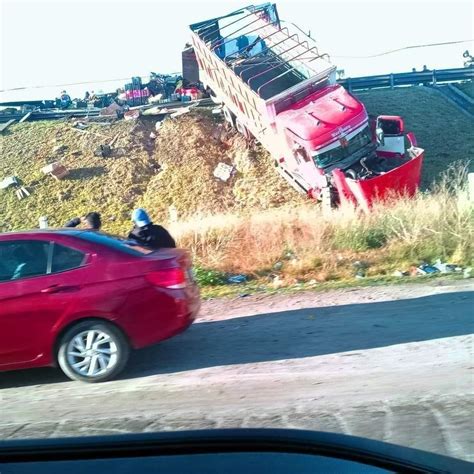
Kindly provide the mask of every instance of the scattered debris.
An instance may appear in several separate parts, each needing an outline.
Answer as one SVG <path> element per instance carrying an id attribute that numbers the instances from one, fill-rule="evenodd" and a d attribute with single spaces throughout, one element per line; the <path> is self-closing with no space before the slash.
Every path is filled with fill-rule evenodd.
<path id="1" fill-rule="evenodd" d="M 471 278 L 472 268 L 470 267 L 468 267 L 464 269 L 463 273 L 463 277 L 466 278 Z"/>
<path id="2" fill-rule="evenodd" d="M 153 103 L 157 103 L 163 99 L 163 94 L 159 93 L 161 94 L 156 94 L 156 95 L 151 97 L 148 99 L 148 103 L 153 104 Z"/>
<path id="3" fill-rule="evenodd" d="M 220 162 L 214 170 L 214 171 L 213 175 L 217 178 L 226 183 L 235 172 L 235 167 L 232 166 L 224 163 Z"/>
<path id="4" fill-rule="evenodd" d="M 417 270 L 418 274 L 423 275 L 427 275 L 432 274 L 439 273 L 439 270 L 435 267 L 431 265 L 425 263 L 417 267 Z"/>
<path id="5" fill-rule="evenodd" d="M 32 115 L 33 111 L 30 111 L 24 115 L 19 121 L 19 123 L 23 123 L 24 122 Z"/>
<path id="6" fill-rule="evenodd" d="M 273 278 L 272 282 L 272 286 L 274 289 L 278 289 L 284 286 L 285 284 L 285 282 L 277 275 Z"/>
<path id="7" fill-rule="evenodd" d="M 14 176 L 10 176 L 5 178 L 0 182 L 0 189 L 6 189 L 11 186 L 13 185 L 17 185 L 18 183 L 18 181 L 16 177 Z"/>
<path id="8" fill-rule="evenodd" d="M 75 121 L 72 123 L 72 127 L 77 129 L 80 130 L 84 130 L 89 127 L 89 124 L 88 124 L 84 122 L 79 121 Z"/>
<path id="9" fill-rule="evenodd" d="M 16 120 L 14 119 L 12 119 L 5 123 L 0 125 L 0 133 L 2 133 L 8 129 Z"/>
<path id="10" fill-rule="evenodd" d="M 19 179 L 15 176 L 10 176 L 3 179 L 0 183 L 0 189 L 6 189 L 12 186 L 15 188 L 15 192 L 19 200 L 23 199 L 30 196 L 30 192 L 24 187 Z"/>
<path id="11" fill-rule="evenodd" d="M 18 199 L 21 200 L 29 196 L 30 196 L 30 192 L 24 187 L 22 186 L 20 186 L 16 188 L 16 194 Z"/>
<path id="12" fill-rule="evenodd" d="M 119 137 L 121 133 L 119 131 L 112 139 L 109 144 L 108 146 L 111 147 L 113 146 Z"/>
<path id="13" fill-rule="evenodd" d="M 233 275 L 228 277 L 227 280 L 228 283 L 237 284 L 243 283 L 247 281 L 247 277 L 245 275 L 239 274 L 241 275 Z"/>
<path id="14" fill-rule="evenodd" d="M 101 109 L 99 113 L 100 116 L 118 116 L 120 112 L 121 114 L 123 111 L 123 107 L 117 104 L 116 102 L 112 102 L 109 106 Z"/>
<path id="15" fill-rule="evenodd" d="M 46 216 L 41 216 L 39 219 L 39 228 L 42 229 L 47 229 L 48 227 L 48 217 Z"/>
<path id="16" fill-rule="evenodd" d="M 355 278 L 357 279 L 361 279 L 366 277 L 366 270 L 369 266 L 368 262 L 362 261 L 354 261 L 353 266 L 356 270 Z"/>
<path id="17" fill-rule="evenodd" d="M 462 268 L 452 264 L 442 263 L 440 259 L 438 259 L 436 263 L 432 266 L 437 269 L 438 269 L 439 272 L 444 274 L 447 273 L 459 272 L 462 271 Z"/>
<path id="18" fill-rule="evenodd" d="M 190 112 L 191 111 L 191 107 L 183 107 L 178 109 L 170 115 L 171 119 L 172 117 L 173 119 Z"/>
<path id="19" fill-rule="evenodd" d="M 223 110 L 222 107 L 218 107 L 213 109 L 212 110 L 212 114 L 217 115 L 221 114 Z"/>
<path id="20" fill-rule="evenodd" d="M 140 114 L 140 110 L 131 110 L 124 112 L 124 119 L 127 120 L 135 120 L 139 118 Z"/>
<path id="21" fill-rule="evenodd" d="M 44 174 L 48 174 L 58 180 L 62 179 L 69 175 L 69 171 L 65 166 L 58 162 L 57 162 L 47 165 L 41 169 Z"/>
<path id="22" fill-rule="evenodd" d="M 151 132 L 149 136 L 149 138 L 153 140 L 157 138 L 157 137 L 156 133 L 152 132 Z"/>
<path id="23" fill-rule="evenodd" d="M 159 131 L 163 124 L 163 121 L 157 121 L 155 125 L 155 130 L 158 131 Z"/>
<path id="24" fill-rule="evenodd" d="M 58 200 L 62 202 L 65 201 L 69 200 L 71 197 L 71 193 L 70 191 L 62 192 L 64 191 L 59 191 L 57 194 Z"/>
<path id="25" fill-rule="evenodd" d="M 277 271 L 278 271 L 282 270 L 283 266 L 283 263 L 279 261 L 280 262 L 276 262 L 273 266 L 273 269 Z"/>
<path id="26" fill-rule="evenodd" d="M 392 273 L 392 276 L 399 277 L 403 277 L 408 276 L 411 274 L 407 271 L 403 272 L 404 271 L 397 270 Z"/>
<path id="27" fill-rule="evenodd" d="M 59 145 L 58 145 L 53 148 L 52 152 L 56 154 L 61 154 L 65 152 L 68 148 L 68 146 L 63 144 Z"/>
<path id="28" fill-rule="evenodd" d="M 143 111 L 143 115 L 148 116 L 162 115 L 170 113 L 174 110 L 179 110 L 177 109 L 171 109 L 163 108 L 159 106 L 155 106 L 150 108 Z"/>
<path id="29" fill-rule="evenodd" d="M 112 153 L 112 147 L 106 144 L 105 145 L 101 144 L 95 151 L 94 154 L 95 156 L 104 158 L 109 157 Z"/>

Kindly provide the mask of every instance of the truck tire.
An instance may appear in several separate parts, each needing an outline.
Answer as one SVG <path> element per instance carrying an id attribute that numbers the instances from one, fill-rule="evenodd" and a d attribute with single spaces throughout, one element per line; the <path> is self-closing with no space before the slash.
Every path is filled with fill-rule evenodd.
<path id="1" fill-rule="evenodd" d="M 127 339 L 117 327 L 107 321 L 85 320 L 74 325 L 65 332 L 59 341 L 57 357 L 58 363 L 63 372 L 71 379 L 91 383 L 104 382 L 117 376 L 124 368 L 128 360 L 130 349 Z"/>
<path id="2" fill-rule="evenodd" d="M 235 115 L 232 113 L 228 107 L 224 106 L 223 109 L 224 116 L 226 121 L 231 124 L 234 129 L 236 126 Z"/>
<path id="3" fill-rule="evenodd" d="M 235 127 L 239 133 L 243 135 L 246 139 L 249 139 L 253 137 L 247 128 L 247 127 L 240 122 L 239 119 L 236 119 L 235 122 Z"/>

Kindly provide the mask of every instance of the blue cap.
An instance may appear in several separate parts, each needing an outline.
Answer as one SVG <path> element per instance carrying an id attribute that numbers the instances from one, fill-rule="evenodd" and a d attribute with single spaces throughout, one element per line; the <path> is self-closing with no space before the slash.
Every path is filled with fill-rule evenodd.
<path id="1" fill-rule="evenodd" d="M 137 208 L 139 209 L 135 209 L 132 213 L 132 220 L 137 226 L 142 227 L 151 224 L 151 220 L 146 211 L 142 208 Z"/>

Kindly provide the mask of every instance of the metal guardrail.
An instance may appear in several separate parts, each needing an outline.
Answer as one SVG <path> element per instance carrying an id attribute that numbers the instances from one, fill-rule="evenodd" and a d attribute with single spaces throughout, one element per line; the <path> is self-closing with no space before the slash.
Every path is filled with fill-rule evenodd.
<path id="1" fill-rule="evenodd" d="M 418 85 L 420 84 L 436 86 L 438 83 L 455 82 L 470 80 L 474 80 L 474 67 L 462 68 L 435 70 L 417 72 L 399 73 L 352 78 L 339 79 L 337 82 L 350 91 L 355 90 L 387 87 L 392 88 L 399 86 Z"/>

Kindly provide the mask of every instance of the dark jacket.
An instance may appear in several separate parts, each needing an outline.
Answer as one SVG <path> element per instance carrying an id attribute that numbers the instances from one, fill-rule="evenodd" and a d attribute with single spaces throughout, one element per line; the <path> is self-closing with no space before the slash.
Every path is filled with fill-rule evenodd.
<path id="1" fill-rule="evenodd" d="M 128 239 L 132 239 L 143 245 L 154 249 L 167 248 L 175 248 L 176 244 L 173 238 L 165 228 L 159 225 L 153 224 L 149 224 L 149 225 L 142 227 L 135 226 L 128 236 Z"/>
<path id="2" fill-rule="evenodd" d="M 79 216 L 68 221 L 64 226 L 69 228 L 76 227 L 81 223 L 81 218 L 80 220 Z"/>

